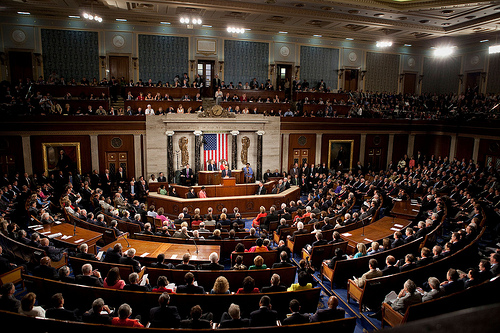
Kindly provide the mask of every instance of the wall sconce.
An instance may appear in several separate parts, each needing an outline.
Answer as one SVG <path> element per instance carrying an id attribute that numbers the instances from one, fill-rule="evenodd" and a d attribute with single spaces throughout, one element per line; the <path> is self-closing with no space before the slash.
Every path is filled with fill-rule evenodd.
<path id="1" fill-rule="evenodd" d="M 42 58 L 43 60 L 41 53 L 34 53 L 34 55 L 36 63 L 37 66 L 41 66 L 42 64 Z"/>
<path id="2" fill-rule="evenodd" d="M 298 77 L 299 77 L 300 67 L 301 66 L 295 66 L 295 75 L 293 76 Z"/>
<path id="3" fill-rule="evenodd" d="M 99 57 L 101 61 L 101 68 L 105 68 L 106 63 L 105 59 L 106 61 L 106 56 L 99 56 Z"/>
<path id="4" fill-rule="evenodd" d="M 481 78 L 483 80 L 483 84 L 486 80 L 487 74 L 487 72 L 481 72 L 480 74 Z"/>
<path id="5" fill-rule="evenodd" d="M 364 78 L 367 72 L 367 70 L 363 70 L 360 72 L 360 76 L 361 80 L 364 80 Z"/>
<path id="6" fill-rule="evenodd" d="M 137 69 L 137 62 L 138 58 L 136 57 L 132 57 L 133 65 L 134 70 Z"/>
<path id="7" fill-rule="evenodd" d="M 223 71 L 223 69 L 224 61 L 219 61 L 219 72 L 222 73 Z"/>
<path id="8" fill-rule="evenodd" d="M 190 71 L 194 71 L 195 65 L 195 60 L 189 60 L 190 64 Z"/>
<path id="9" fill-rule="evenodd" d="M 339 69 L 340 70 L 337 70 L 339 80 L 340 79 L 341 79 L 344 73 L 345 69 Z"/>
<path id="10" fill-rule="evenodd" d="M 270 75 L 274 75 L 273 74 L 275 70 L 276 66 L 275 64 L 271 64 L 270 67 Z"/>
<path id="11" fill-rule="evenodd" d="M 464 75 L 463 74 L 459 74 L 458 77 L 461 84 L 463 84 L 463 79 Z"/>
<path id="12" fill-rule="evenodd" d="M 422 82 L 424 75 L 419 75 L 419 78 L 418 83 L 420 84 Z"/>

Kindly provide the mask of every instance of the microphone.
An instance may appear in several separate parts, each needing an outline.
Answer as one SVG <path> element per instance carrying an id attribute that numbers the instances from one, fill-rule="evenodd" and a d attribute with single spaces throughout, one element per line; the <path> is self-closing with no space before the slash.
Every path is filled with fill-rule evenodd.
<path id="1" fill-rule="evenodd" d="M 74 218 L 73 221 L 74 231 L 73 229 L 74 232 L 73 236 L 76 236 L 76 221 Z"/>
<path id="2" fill-rule="evenodd" d="M 195 252 L 197 256 L 198 254 L 198 247 L 194 238 L 193 237 L 194 246 L 195 244 L 196 251 Z"/>
<path id="3" fill-rule="evenodd" d="M 129 234 L 127 233 L 123 233 L 117 237 L 117 240 L 121 237 L 125 240 L 127 244 L 127 248 L 131 247 L 130 246 L 130 244 L 126 236 Z"/>

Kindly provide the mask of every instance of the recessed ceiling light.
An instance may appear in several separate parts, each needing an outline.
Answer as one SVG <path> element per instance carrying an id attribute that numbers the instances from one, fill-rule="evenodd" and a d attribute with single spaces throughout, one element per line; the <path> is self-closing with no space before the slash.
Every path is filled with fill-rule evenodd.
<path id="1" fill-rule="evenodd" d="M 78 19 L 81 17 L 76 15 L 75 15 L 71 15 L 67 17 L 71 18 L 75 18 Z"/>
<path id="2" fill-rule="evenodd" d="M 405 47 L 410 47 L 413 45 L 409 44 L 404 44 Z"/>
<path id="3" fill-rule="evenodd" d="M 26 12 L 18 11 L 17 13 L 21 15 L 30 15 L 30 12 Z"/>
<path id="4" fill-rule="evenodd" d="M 320 35 L 315 34 L 315 35 L 312 36 L 316 37 L 322 37 L 322 35 Z"/>
<path id="5" fill-rule="evenodd" d="M 127 21 L 127 19 L 117 18 L 116 21 L 125 22 Z"/>
<path id="6" fill-rule="evenodd" d="M 480 43 L 488 42 L 490 40 L 487 39 L 483 39 L 485 40 L 481 40 Z"/>
<path id="7" fill-rule="evenodd" d="M 355 39 L 353 38 L 345 38 L 346 40 L 350 40 L 351 41 Z"/>
<path id="8" fill-rule="evenodd" d="M 172 23 L 168 22 L 160 22 L 160 24 L 170 25 Z"/>
<path id="9" fill-rule="evenodd" d="M 289 32 L 285 31 L 279 31 L 280 34 L 286 34 Z"/>
<path id="10" fill-rule="evenodd" d="M 211 28 L 212 28 L 212 25 L 208 25 L 204 24 L 206 25 L 202 25 L 202 27 Z"/>

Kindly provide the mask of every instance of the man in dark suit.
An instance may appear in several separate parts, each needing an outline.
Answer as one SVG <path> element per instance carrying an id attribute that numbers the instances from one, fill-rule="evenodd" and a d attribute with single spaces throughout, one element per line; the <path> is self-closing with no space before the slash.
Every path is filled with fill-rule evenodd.
<path id="1" fill-rule="evenodd" d="M 230 170 L 227 166 L 223 171 L 222 169 L 221 176 L 222 178 L 229 177 L 233 176 L 232 175 L 231 168 Z"/>
<path id="2" fill-rule="evenodd" d="M 255 194 L 258 195 L 262 195 L 266 194 L 267 191 L 265 187 L 264 187 L 262 182 L 259 182 L 258 187 L 258 188 Z"/>
<path id="3" fill-rule="evenodd" d="M 170 298 L 169 294 L 165 292 L 160 295 L 158 300 L 159 306 L 157 307 L 153 307 L 150 311 L 149 322 L 150 320 L 151 326 L 149 327 L 158 328 L 178 328 L 180 323 L 180 319 L 181 319 L 176 306 L 169 306 Z"/>
<path id="4" fill-rule="evenodd" d="M 274 326 L 278 325 L 277 324 L 277 312 L 271 309 L 270 299 L 269 296 L 264 296 L 260 299 L 259 304 L 260 308 L 258 310 L 251 312 L 250 317 L 250 327 Z"/>
<path id="5" fill-rule="evenodd" d="M 288 261 L 288 255 L 286 251 L 282 251 L 280 254 L 280 262 L 278 263 L 274 263 L 272 266 L 273 270 L 275 268 L 292 267 L 294 265 Z"/>
<path id="6" fill-rule="evenodd" d="M 16 289 L 14 284 L 10 282 L 9 282 L 2 285 L 1 288 L 0 308 L 0 310 L 8 311 L 17 313 L 19 308 L 21 305 L 20 301 L 18 300 L 14 297 L 15 291 Z"/>
<path id="7" fill-rule="evenodd" d="M 119 261 L 119 264 L 128 265 L 129 265 L 133 266 L 133 270 L 137 273 L 141 271 L 141 266 L 139 262 L 135 259 L 134 258 L 136 251 L 134 248 L 131 248 L 126 251 L 126 256 L 122 256 Z"/>
<path id="8" fill-rule="evenodd" d="M 214 161 L 215 160 L 210 160 L 210 161 L 207 166 L 207 171 L 217 171 L 217 166 Z"/>
<path id="9" fill-rule="evenodd" d="M 49 256 L 51 260 L 56 262 L 62 259 L 62 258 L 64 254 L 68 250 L 64 249 L 57 248 L 51 245 L 48 238 L 44 238 L 40 240 L 40 248 L 46 252 L 47 256 Z"/>
<path id="10" fill-rule="evenodd" d="M 120 187 L 123 189 L 125 189 L 125 187 L 127 180 L 126 174 L 122 167 L 120 167 L 116 173 L 115 176 L 116 182 L 118 187 Z"/>
<path id="11" fill-rule="evenodd" d="M 101 180 L 102 188 L 104 193 L 108 195 L 111 194 L 111 190 L 113 182 L 113 177 L 110 173 L 108 169 L 105 169 L 105 171 L 103 175 L 102 173 Z"/>
<path id="12" fill-rule="evenodd" d="M 99 271 L 95 270 L 92 270 L 92 265 L 90 264 L 84 264 L 81 269 L 82 270 L 82 274 L 76 276 L 75 281 L 76 284 L 80 284 L 88 286 L 103 287 L 103 280 Z"/>
<path id="13" fill-rule="evenodd" d="M 294 234 L 288 236 L 291 241 L 294 241 L 296 235 L 305 234 L 308 232 L 304 229 L 304 226 L 302 222 L 298 222 L 297 225 L 297 230 L 292 233 Z"/>
<path id="14" fill-rule="evenodd" d="M 165 176 L 164 176 L 163 172 L 160 172 L 158 177 L 157 180 L 159 182 L 165 182 L 167 181 Z"/>
<path id="15" fill-rule="evenodd" d="M 200 265 L 200 269 L 203 270 L 224 270 L 224 266 L 218 263 L 219 260 L 218 255 L 216 252 L 212 252 L 209 256 L 210 263 L 208 264 L 204 264 Z"/>
<path id="16" fill-rule="evenodd" d="M 394 240 L 391 244 L 391 248 L 395 248 L 404 244 L 404 241 L 402 237 L 402 233 L 400 231 L 396 231 L 394 234 Z"/>
<path id="17" fill-rule="evenodd" d="M 185 285 L 179 285 L 177 288 L 176 293 L 193 294 L 205 294 L 205 289 L 201 286 L 196 286 L 192 283 L 194 283 L 194 277 L 193 273 L 189 272 L 185 274 L 184 279 L 186 283 Z"/>
<path id="18" fill-rule="evenodd" d="M 221 321 L 219 325 L 219 328 L 237 328 L 248 327 L 249 325 L 249 319 L 242 319 L 240 316 L 240 308 L 237 304 L 232 303 L 229 308 L 227 313 L 224 313 L 222 316 Z"/>
<path id="19" fill-rule="evenodd" d="M 186 270 L 195 270 L 196 268 L 195 266 L 189 263 L 191 257 L 189 253 L 187 253 L 183 255 L 183 261 L 182 263 L 175 266 L 175 269 Z"/>
<path id="20" fill-rule="evenodd" d="M 91 253 L 88 253 L 88 246 L 86 243 L 82 243 L 79 247 L 79 252 L 76 253 L 75 257 L 87 260 L 97 260 L 95 255 Z"/>
<path id="21" fill-rule="evenodd" d="M 262 287 L 261 292 L 263 293 L 278 292 L 282 292 L 287 290 L 286 286 L 280 284 L 280 277 L 277 273 L 273 274 L 270 281 L 272 285 L 268 286 Z M 273 268 L 275 268 L 274 266 L 273 264 Z M 282 267 L 286 267 L 288 266 L 284 266 Z"/>
<path id="22" fill-rule="evenodd" d="M 194 181 L 194 177 L 193 170 L 191 169 L 189 164 L 187 164 L 185 168 L 181 170 L 180 176 L 181 180 L 181 182 L 183 185 L 192 184 Z"/>
<path id="23" fill-rule="evenodd" d="M 111 263 L 119 263 L 119 262 L 122 257 L 122 246 L 120 243 L 116 243 L 113 248 L 109 248 L 106 252 L 104 257 L 102 261 L 104 262 Z"/>
<path id="24" fill-rule="evenodd" d="M 277 228 L 276 230 L 276 234 L 278 234 L 278 236 L 281 230 L 282 229 L 290 227 L 288 226 L 290 225 L 286 224 L 286 220 L 285 218 L 281 218 L 280 223 Z"/>
<path id="25" fill-rule="evenodd" d="M 310 322 L 316 322 L 340 319 L 345 317 L 345 309 L 337 308 L 338 304 L 338 300 L 336 296 L 331 296 L 328 301 L 328 309 L 319 309 L 315 314 L 310 317 Z"/>
<path id="26" fill-rule="evenodd" d="M 125 290 L 134 291 L 141 291 L 148 292 L 152 290 L 152 288 L 150 284 L 148 279 L 144 277 L 145 279 L 145 284 L 141 284 L 142 280 L 143 279 L 139 279 L 139 275 L 136 272 L 129 274 L 129 284 L 125 285 L 123 289 Z"/>
<path id="27" fill-rule="evenodd" d="M 298 300 L 294 299 L 292 299 L 289 304 L 289 308 L 292 313 L 285 318 L 282 322 L 283 325 L 291 325 L 309 323 L 309 315 L 300 313 L 300 304 Z"/>
<path id="28" fill-rule="evenodd" d="M 57 293 L 52 296 L 51 300 L 53 307 L 47 310 L 45 314 L 46 318 L 50 318 L 62 320 L 77 321 L 82 321 L 76 316 L 75 311 L 68 310 L 64 308 L 64 299 L 62 293 Z"/>
<path id="29" fill-rule="evenodd" d="M 41 258 L 40 263 L 39 265 L 35 267 L 33 271 L 33 275 L 43 278 L 48 279 L 57 280 L 59 275 L 58 274 L 55 268 L 51 266 L 51 260 L 48 256 L 44 256 L 46 257 Z"/>
<path id="30" fill-rule="evenodd" d="M 396 260 L 394 256 L 390 255 L 386 257 L 386 266 L 382 271 L 383 275 L 385 276 L 395 274 L 400 272 L 400 270 L 396 265 L 395 267 L 396 261 Z"/>

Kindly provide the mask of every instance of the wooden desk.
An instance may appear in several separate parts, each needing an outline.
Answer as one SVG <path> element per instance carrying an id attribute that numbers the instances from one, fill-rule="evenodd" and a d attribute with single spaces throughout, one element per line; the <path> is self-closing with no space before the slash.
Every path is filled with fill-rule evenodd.
<path id="1" fill-rule="evenodd" d="M 301 91 L 297 91 L 293 93 L 293 100 L 296 101 L 305 99 L 306 97 L 310 100 L 314 99 L 319 100 L 319 98 L 323 98 L 321 99 L 326 102 L 327 99 L 329 99 L 331 103 L 335 100 L 343 100 L 347 102 L 349 98 L 349 95 L 344 93 L 335 93 L 315 92 L 309 91 L 307 92 Z"/>
<path id="2" fill-rule="evenodd" d="M 219 171 L 199 171 L 198 174 L 198 184 L 201 185 L 217 185 L 221 184 L 221 172 Z"/>
<path id="3" fill-rule="evenodd" d="M 108 248 L 113 248 L 114 244 L 118 243 L 122 244 L 124 253 L 129 248 L 134 248 L 136 251 L 136 257 L 141 261 L 153 262 L 156 261 L 156 257 L 161 253 L 165 254 L 165 258 L 169 260 L 182 261 L 182 256 L 186 253 L 191 253 L 191 260 L 195 262 L 205 262 L 209 261 L 209 256 L 212 252 L 216 252 L 220 256 L 220 246 L 216 245 L 198 245 L 198 255 L 196 255 L 196 246 L 193 244 L 180 244 L 148 241 L 133 239 L 128 239 L 126 240 L 121 237 L 116 241 L 100 249 L 105 252 L 106 252 Z M 128 247 L 127 240 L 129 241 L 130 247 Z"/>
<path id="4" fill-rule="evenodd" d="M 85 86 L 53 85 L 36 85 L 32 88 L 34 93 L 39 92 L 44 95 L 50 93 L 54 97 L 64 97 L 68 92 L 74 97 L 79 97 L 83 93 L 88 97 L 92 94 L 97 97 L 104 93 L 109 97 L 109 87 L 101 86 Z"/>
<path id="5" fill-rule="evenodd" d="M 236 185 L 236 181 L 235 177 L 224 177 L 226 178 L 222 178 L 222 185 L 225 186 L 234 186 Z"/>
<path id="6" fill-rule="evenodd" d="M 417 204 L 411 204 L 411 200 L 407 200 L 405 201 L 396 201 L 391 211 L 391 214 L 398 218 L 413 220 L 414 219 L 418 216 L 420 209 L 421 205 Z"/>
<path id="7" fill-rule="evenodd" d="M 192 109 L 192 113 L 203 103 L 200 101 L 182 101 L 178 100 L 170 101 L 147 101 L 125 100 L 124 105 L 125 111 L 129 105 L 135 112 L 140 107 L 143 113 L 149 104 L 155 112 L 158 112 L 159 108 L 162 108 L 163 112 L 167 112 L 167 110 L 170 106 L 174 108 L 174 113 L 176 113 L 179 105 L 182 104 L 185 113 L 187 113 L 188 108 L 191 107 Z"/>
<path id="8" fill-rule="evenodd" d="M 61 233 L 62 235 L 52 239 L 64 244 L 69 247 L 75 248 L 79 246 L 80 244 L 85 243 L 87 244 L 89 248 L 88 252 L 95 254 L 97 253 L 96 248 L 96 244 L 102 237 L 102 233 L 100 233 L 86 229 L 78 227 L 76 227 L 76 234 L 77 235 L 73 236 L 74 230 L 74 226 L 68 223 L 64 223 L 58 224 L 53 223 L 43 225 L 43 230 L 34 230 L 37 232 L 45 236 L 56 233 Z M 61 237 L 66 235 L 67 236 L 72 236 L 71 238 L 65 239 Z M 78 242 L 81 238 L 83 241 Z"/>
<path id="9" fill-rule="evenodd" d="M 257 108 L 257 113 L 262 114 L 268 111 L 274 110 L 276 114 L 281 110 L 283 114 L 291 107 L 291 103 L 268 103 L 246 102 L 221 102 L 220 105 L 226 110 L 230 105 L 234 111 L 236 106 L 239 106 L 240 112 L 246 107 L 249 109 L 250 113 L 253 113 L 254 108 Z"/>
<path id="10" fill-rule="evenodd" d="M 154 97 L 158 91 L 163 98 L 166 93 L 172 98 L 180 98 L 186 94 L 193 98 L 194 98 L 196 94 L 200 92 L 200 89 L 196 88 L 177 88 L 155 87 L 123 87 L 123 96 L 125 99 L 129 91 L 130 91 L 135 98 L 140 95 L 140 92 L 142 92 L 145 98 L 149 92 Z"/>
<path id="11" fill-rule="evenodd" d="M 265 90 L 245 89 L 221 89 L 222 93 L 223 91 L 224 98 L 228 92 L 232 98 L 235 94 L 241 98 L 245 94 L 248 100 L 250 98 L 258 99 L 259 97 L 263 99 L 271 98 L 271 100 L 275 98 L 276 94 L 282 101 L 285 97 L 285 91 L 269 90 Z"/>
<path id="12" fill-rule="evenodd" d="M 391 236 L 394 232 L 405 228 L 410 224 L 410 220 L 386 216 L 381 219 L 364 227 L 364 236 L 363 233 L 363 228 L 360 228 L 341 234 L 341 238 L 348 241 L 348 253 L 352 254 L 356 252 L 356 247 L 358 243 L 370 244 L 371 242 L 380 240 L 387 237 Z"/>
<path id="13" fill-rule="evenodd" d="M 302 107 L 303 112 L 307 111 L 309 113 L 314 112 L 315 114 L 318 110 L 322 110 L 325 111 L 328 105 L 324 104 L 305 104 Z M 352 106 L 348 105 L 332 104 L 332 109 L 333 111 L 337 111 L 338 116 L 342 115 L 347 116 Z"/>
<path id="14" fill-rule="evenodd" d="M 293 185 L 290 189 L 278 194 L 268 194 L 259 196 L 255 195 L 257 184 L 247 185 L 240 184 L 235 186 L 206 186 L 208 198 L 184 199 L 179 189 L 187 187 L 175 186 L 180 197 L 178 198 L 167 196 L 163 196 L 156 193 L 149 193 L 148 198 L 148 205 L 155 205 L 155 207 L 163 207 L 170 217 L 176 217 L 186 206 L 190 212 L 196 208 L 200 208 L 201 212 L 205 213 L 210 206 L 216 214 L 220 214 L 224 206 L 228 211 L 232 211 L 234 207 L 238 207 L 243 216 L 251 216 L 258 213 L 260 206 L 264 206 L 267 210 L 273 204 L 278 206 L 282 203 L 287 203 L 298 200 L 300 193 L 300 188 Z M 210 193 L 220 194 L 220 196 L 211 195 Z"/>

